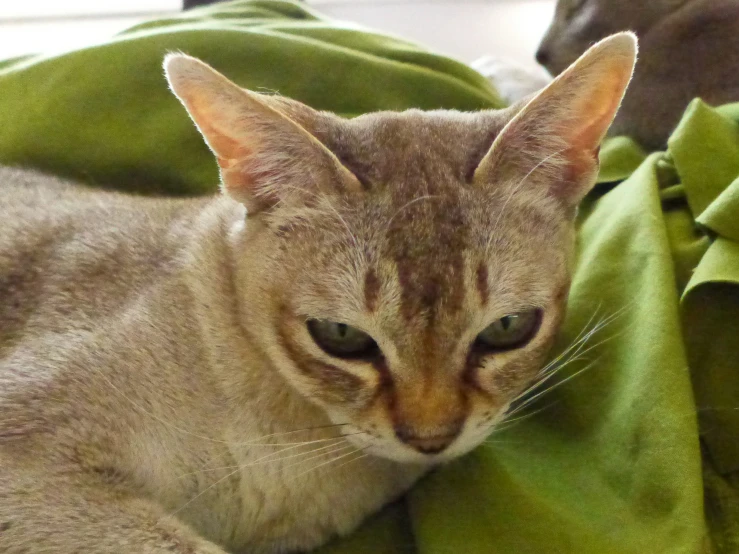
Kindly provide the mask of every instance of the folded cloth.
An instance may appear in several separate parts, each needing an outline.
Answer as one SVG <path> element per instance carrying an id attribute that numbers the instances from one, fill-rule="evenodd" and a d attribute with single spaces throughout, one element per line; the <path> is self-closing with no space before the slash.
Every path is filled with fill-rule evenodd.
<path id="1" fill-rule="evenodd" d="M 206 61 L 241 85 L 259 92 L 274 92 L 347 117 L 383 109 L 400 110 L 412 107 L 427 109 L 454 107 L 467 111 L 501 106 L 499 98 L 484 77 L 462 63 L 427 52 L 419 46 L 350 25 L 324 20 L 300 4 L 284 1 L 234 1 L 191 10 L 166 19 L 139 25 L 105 43 L 55 56 L 34 56 L 0 64 L 0 159 L 1 163 L 34 166 L 96 184 L 145 193 L 196 194 L 214 191 L 218 181 L 215 161 L 173 94 L 168 92 L 161 67 L 165 53 L 180 50 Z"/>

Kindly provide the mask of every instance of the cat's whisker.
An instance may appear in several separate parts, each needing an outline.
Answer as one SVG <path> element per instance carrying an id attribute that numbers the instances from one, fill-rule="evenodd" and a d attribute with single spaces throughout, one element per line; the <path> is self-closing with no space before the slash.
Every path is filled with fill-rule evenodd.
<path id="1" fill-rule="evenodd" d="M 358 461 L 361 459 L 368 457 L 370 454 L 362 452 L 359 456 L 356 457 L 341 463 L 337 466 L 335 466 L 331 469 L 335 471 L 344 466 Z"/>
<path id="2" fill-rule="evenodd" d="M 599 346 L 615 338 L 619 333 L 606 338 L 592 345 L 587 343 L 594 335 L 612 323 L 618 317 L 623 313 L 623 309 L 603 319 L 599 322 L 589 331 L 583 335 L 583 330 L 578 336 L 571 345 L 558 356 L 538 372 L 539 377 L 532 384 L 514 398 L 511 402 L 515 402 L 530 393 L 564 369 L 567 366 L 575 361 L 582 359 L 585 355 Z M 511 415 L 521 409 L 521 404 L 512 411 L 507 414 Z M 586 326 L 590 324 L 594 317 L 593 315 Z M 561 361 L 566 357 L 565 361 Z"/>
<path id="3" fill-rule="evenodd" d="M 602 324 L 590 332 L 583 338 L 578 346 L 570 355 L 566 360 L 552 370 L 548 370 L 541 380 L 537 382 L 536 386 L 549 379 L 551 376 L 560 371 L 566 366 L 577 360 L 582 359 L 590 352 L 602 345 L 620 336 L 620 333 L 615 333 L 593 344 L 587 344 L 587 341 L 591 339 L 595 334 L 605 328 L 611 321 Z"/>
<path id="4" fill-rule="evenodd" d="M 342 433 L 335 437 L 322 438 L 309 441 L 287 442 L 282 443 L 262 442 L 252 442 L 230 443 L 231 446 L 235 447 L 254 446 L 258 447 L 281 446 L 289 446 L 309 444 L 331 440 L 339 439 L 343 437 L 364 433 L 362 430 L 350 433 Z M 256 440 L 262 440 L 271 436 L 277 436 L 277 434 L 273 435 L 269 435 L 262 437 L 260 437 Z M 318 429 L 318 427 L 314 428 L 308 428 L 303 431 Z M 285 434 L 290 433 L 294 433 L 294 431 L 283 433 Z M 350 425 L 348 424 L 340 424 L 343 425 Z"/>
<path id="5" fill-rule="evenodd" d="M 294 460 L 290 463 L 284 465 L 281 469 L 285 469 L 302 464 L 309 461 L 329 455 L 338 453 L 344 451 L 348 448 L 355 448 L 350 444 L 333 444 L 327 447 L 313 450 L 297 455 L 287 456 L 283 458 L 269 459 L 266 456 L 252 462 L 229 467 L 224 469 L 230 469 L 237 466 L 239 470 L 260 465 L 278 463 L 291 458 L 302 457 L 298 460 Z"/>
<path id="6" fill-rule="evenodd" d="M 306 474 L 314 471 L 322 467 L 335 462 L 339 460 L 363 451 L 370 447 L 366 445 L 366 447 L 355 449 L 350 452 L 335 457 L 325 462 L 323 462 L 307 470 L 292 476 L 292 480 L 296 479 Z"/>
<path id="7" fill-rule="evenodd" d="M 565 384 L 589 370 L 596 365 L 599 360 L 597 359 L 588 364 L 584 367 L 561 381 L 556 382 L 551 386 L 539 392 L 525 401 L 520 407 L 518 411 L 529 405 L 542 396 L 549 393 Z"/>
<path id="8" fill-rule="evenodd" d="M 247 467 L 249 467 L 262 460 L 264 458 L 260 458 L 248 464 L 240 465 L 233 470 L 217 480 L 185 503 L 179 508 L 170 514 L 170 516 L 175 516 L 205 494 L 226 480 L 230 478 Z M 341 450 L 352 445 L 341 446 Z M 326 452 L 321 454 L 324 455 L 330 454 L 330 452 Z"/>
<path id="9" fill-rule="evenodd" d="M 568 358 L 555 366 L 549 368 L 546 373 L 540 373 L 539 377 L 522 393 L 516 397 L 516 401 L 533 391 L 557 375 L 567 367 L 573 363 L 580 360 L 586 359 L 585 356 L 590 352 L 601 345 L 613 339 L 617 335 L 614 335 L 587 347 L 583 350 L 585 343 L 581 344 L 576 351 L 572 352 Z"/>
<path id="10" fill-rule="evenodd" d="M 528 419 L 533 417 L 551 407 L 555 403 L 551 403 L 543 407 L 523 415 L 518 416 L 510 419 L 508 417 L 504 417 L 499 423 L 494 426 L 491 436 L 509 429 Z"/>
<path id="11" fill-rule="evenodd" d="M 609 322 L 604 319 L 599 322 L 590 330 L 586 332 L 587 327 L 594 318 L 595 313 L 586 325 L 580 332 L 570 345 L 557 356 L 544 366 L 537 374 L 537 378 L 531 385 L 512 400 L 515 401 L 549 378 L 569 363 L 571 363 L 580 353 L 586 342 L 596 333 L 605 327 Z M 565 358 L 568 358 L 563 362 L 561 361 Z"/>
<path id="12" fill-rule="evenodd" d="M 304 443 L 296 443 L 293 445 L 282 449 L 276 452 L 272 452 L 260 458 L 254 462 L 249 463 L 248 465 L 255 465 L 258 463 L 268 463 L 279 462 L 284 460 L 307 455 L 334 447 L 343 442 L 343 436 L 330 439 L 321 439 L 314 441 L 308 441 Z M 323 443 L 331 441 L 331 444 L 311 449 L 307 451 L 283 457 L 279 457 L 272 459 L 268 459 L 273 456 L 278 456 L 284 453 L 298 448 L 302 446 L 308 446 L 317 443 Z M 178 477 L 181 478 L 192 475 L 216 471 L 231 469 L 238 466 L 234 465 L 206 468 L 196 471 L 183 474 Z"/>
<path id="13" fill-rule="evenodd" d="M 575 349 L 579 351 L 586 342 L 594 335 L 609 325 L 623 314 L 623 309 L 619 310 L 612 315 L 604 317 L 589 330 L 586 333 L 586 330 L 590 325 L 597 314 L 599 307 L 567 349 L 546 365 L 539 373 L 541 374 L 545 373 L 553 366 Z M 578 351 L 573 354 L 577 355 Z"/>
<path id="14" fill-rule="evenodd" d="M 256 465 L 274 456 L 278 456 L 288 451 L 296 449 L 299 445 L 284 448 L 275 452 L 271 452 L 260 457 L 253 461 L 243 464 L 234 464 L 220 468 L 213 468 L 212 471 L 220 469 L 230 469 L 235 468 L 239 469 L 251 466 Z M 211 468 L 203 468 L 202 470 L 184 475 L 180 477 L 211 471 Z"/>
<path id="15" fill-rule="evenodd" d="M 553 385 L 546 388 L 527 398 L 525 396 L 534 392 L 543 385 L 548 382 L 550 378 L 562 370 L 570 364 L 582 359 L 580 356 L 569 360 L 563 364 L 545 378 L 536 382 L 525 391 L 525 395 L 522 395 L 523 400 L 520 403 L 516 404 L 514 408 L 505 415 L 508 417 L 513 416 L 521 412 L 548 391 L 553 390 L 559 382 L 553 384 Z"/>
<path id="16" fill-rule="evenodd" d="M 277 443 L 267 442 L 252 442 L 230 443 L 228 449 L 219 455 L 211 459 L 200 471 L 211 470 L 207 467 L 208 463 L 213 463 L 232 453 L 234 448 L 254 447 L 258 448 L 265 447 L 293 447 L 297 448 L 303 446 L 331 441 L 339 441 L 345 437 L 355 435 L 366 434 L 364 431 L 358 430 L 351 433 L 343 433 L 339 430 L 339 435 L 335 436 L 307 441 Z M 297 430 L 301 431 L 335 427 L 348 425 L 350 424 L 337 424 Z M 292 448 L 287 448 L 271 454 L 278 454 Z M 277 433 L 273 436 L 277 436 L 283 433 Z M 264 438 L 271 436 L 267 435 Z"/>
<path id="17" fill-rule="evenodd" d="M 498 439 L 487 439 L 480 444 L 496 446 L 497 445 L 523 445 L 527 444 L 526 441 L 520 440 L 512 440 L 506 439 L 502 440 Z"/>
<path id="18" fill-rule="evenodd" d="M 574 354 L 558 365 L 547 370 L 547 372 L 539 375 L 533 382 L 510 401 L 509 411 L 505 414 L 509 416 L 521 410 L 521 405 L 516 403 L 540 387 L 560 372 L 570 364 L 582 359 L 582 355 L 578 355 Z"/>
<path id="19" fill-rule="evenodd" d="M 312 455 L 312 456 L 298 460 L 296 460 L 284 466 L 283 469 L 286 469 L 301 465 L 309 461 L 322 458 L 329 455 L 337 454 L 350 448 L 355 451 L 357 450 L 355 446 L 351 444 L 345 444 L 343 445 L 333 445 L 336 447 L 331 450 Z"/>
<path id="20" fill-rule="evenodd" d="M 593 321 L 596 317 L 600 308 L 600 304 L 593 313 L 590 318 L 582 328 L 578 334 L 567 348 L 540 370 L 540 373 L 545 373 L 549 367 L 555 364 L 569 353 L 578 345 L 587 340 L 595 332 L 605 325 L 605 318 L 602 319 L 591 328 L 590 327 Z"/>
<path id="21" fill-rule="evenodd" d="M 553 359 L 548 362 L 545 366 L 540 369 L 537 375 L 544 375 L 571 352 L 590 337 L 595 330 L 599 329 L 603 321 L 602 320 L 594 325 L 592 329 L 588 330 L 588 329 L 595 318 L 600 308 L 600 304 L 575 338 L 574 338 L 569 346 Z"/>
<path id="22" fill-rule="evenodd" d="M 205 494 L 217 486 L 221 483 L 230 478 L 242 469 L 238 467 L 232 471 L 216 481 L 207 487 L 202 491 L 190 499 L 177 509 L 169 514 L 170 517 L 174 517 L 183 510 Z"/>

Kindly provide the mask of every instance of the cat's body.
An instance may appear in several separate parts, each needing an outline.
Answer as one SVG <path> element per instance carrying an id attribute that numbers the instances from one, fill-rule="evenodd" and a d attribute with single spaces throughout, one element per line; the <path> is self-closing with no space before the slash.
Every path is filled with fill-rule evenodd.
<path id="1" fill-rule="evenodd" d="M 690 101 L 697 97 L 714 106 L 739 100 L 739 0 L 559 0 L 554 19 L 539 48 L 537 59 L 555 76 L 562 71 L 596 41 L 618 31 L 632 30 L 640 39 L 640 60 L 622 106 L 610 130 L 610 134 L 631 136 L 649 149 L 662 149 Z"/>
<path id="2" fill-rule="evenodd" d="M 618 106 L 634 65 L 635 39 L 625 34 L 600 44 L 527 106 L 475 114 L 418 111 L 372 114 L 347 121 L 288 100 L 246 92 L 198 61 L 179 54 L 165 62 L 170 83 L 216 154 L 227 195 L 205 199 L 145 199 L 83 189 L 33 172 L 0 168 L 0 552 L 17 553 L 219 554 L 225 550 L 270 554 L 314 548 L 334 535 L 347 533 L 373 512 L 402 493 L 429 468 L 468 452 L 484 440 L 514 400 L 537 378 L 563 316 L 569 278 L 576 206 L 595 181 L 598 145 Z"/>
<path id="3" fill-rule="evenodd" d="M 50 508 L 41 517 L 71 531 L 69 537 L 57 532 L 52 544 L 87 546 L 93 540 L 89 533 L 70 527 L 52 500 L 64 494 L 65 481 L 75 488 L 88 481 L 91 487 L 105 483 L 119 488 L 121 493 L 156 500 L 160 516 L 175 513 L 209 539 L 234 547 L 248 545 L 251 553 L 315 546 L 337 532 L 345 533 L 369 513 L 403 492 L 421 473 L 421 468 L 368 457 L 331 470 L 329 476 L 309 469 L 332 457 L 316 455 L 300 464 L 305 448 L 271 446 L 338 437 L 337 430 L 322 412 L 289 390 L 265 357 L 238 332 L 237 302 L 211 285 L 230 287 L 229 230 L 243 219 L 243 206 L 226 198 L 203 200 L 153 200 L 85 190 L 36 173 L 0 168 L 2 219 L 0 226 L 0 411 L 0 467 L 8 468 L 10 456 L 21 464 L 18 477 L 0 476 L 0 521 L 9 525 L 5 539 L 12 541 L 14 529 L 29 525 L 29 515 L 6 494 L 19 486 Z M 341 454 L 357 452 L 339 439 L 311 445 Z M 243 380 L 238 395 L 227 377 L 235 373 Z M 54 456 L 49 460 L 37 459 L 41 445 Z M 313 427 L 317 430 L 283 434 L 289 431 Z M 87 552 L 105 551 L 104 544 Z M 208 241 L 207 253 L 197 247 Z"/>

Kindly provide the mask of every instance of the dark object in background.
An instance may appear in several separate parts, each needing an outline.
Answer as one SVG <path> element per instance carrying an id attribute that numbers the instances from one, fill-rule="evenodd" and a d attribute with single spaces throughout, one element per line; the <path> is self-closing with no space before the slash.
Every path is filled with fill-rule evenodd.
<path id="1" fill-rule="evenodd" d="M 183 0 L 183 9 L 185 10 L 204 5 L 212 4 L 224 0 Z"/>
<path id="2" fill-rule="evenodd" d="M 709 104 L 717 105 L 739 101 L 739 0 L 558 0 L 554 19 L 535 57 L 553 75 L 559 74 L 596 41 L 618 31 L 633 30 L 639 38 L 639 62 L 621 107 L 609 132 L 613 135 L 621 134 L 631 136 L 650 150 L 662 150 L 691 99 L 699 97 Z"/>
<path id="3" fill-rule="evenodd" d="M 183 0 L 183 10 L 191 9 L 198 6 L 207 5 L 223 1 L 225 0 Z M 298 0 L 301 1 L 303 0 Z"/>

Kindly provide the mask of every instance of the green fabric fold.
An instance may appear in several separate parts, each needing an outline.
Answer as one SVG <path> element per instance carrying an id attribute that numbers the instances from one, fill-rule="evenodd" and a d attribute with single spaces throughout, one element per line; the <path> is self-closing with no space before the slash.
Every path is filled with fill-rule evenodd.
<path id="1" fill-rule="evenodd" d="M 202 194 L 216 189 L 217 169 L 203 141 L 164 82 L 161 67 L 165 53 L 180 50 L 208 62 L 240 85 L 254 90 L 275 92 L 348 117 L 377 110 L 433 109 L 453 106 L 466 111 L 502 106 L 497 95 L 485 78 L 464 64 L 428 52 L 411 43 L 346 24 L 322 20 L 298 3 L 275 1 L 237 1 L 186 12 L 176 17 L 140 25 L 103 44 L 55 56 L 31 56 L 0 67 L 0 164 L 34 166 L 88 182 L 146 194 Z"/>
<path id="2" fill-rule="evenodd" d="M 578 257 L 566 322 L 554 354 L 564 362 L 550 391 L 534 399 L 522 417 L 494 435 L 475 452 L 434 472 L 404 499 L 372 518 L 354 534 L 322 548 L 322 553 L 515 554 L 735 554 L 739 549 L 739 186 L 739 104 L 715 109 L 695 100 L 672 137 L 666 152 L 649 155 L 626 137 L 607 140 L 602 149 L 599 183 L 583 204 L 579 217 Z M 0 64 L 0 163 L 27 165 L 78 178 L 90 184 L 149 194 L 202 194 L 216 190 L 216 164 L 178 102 L 166 89 L 160 65 L 166 51 L 180 50 L 204 59 L 246 88 L 273 91 L 349 117 L 372 111 L 412 108 L 474 110 L 501 106 L 499 99 L 485 79 L 466 66 L 402 40 L 324 18 L 295 2 L 239 0 L 140 25 L 102 44 L 56 56 L 32 56 Z"/>

